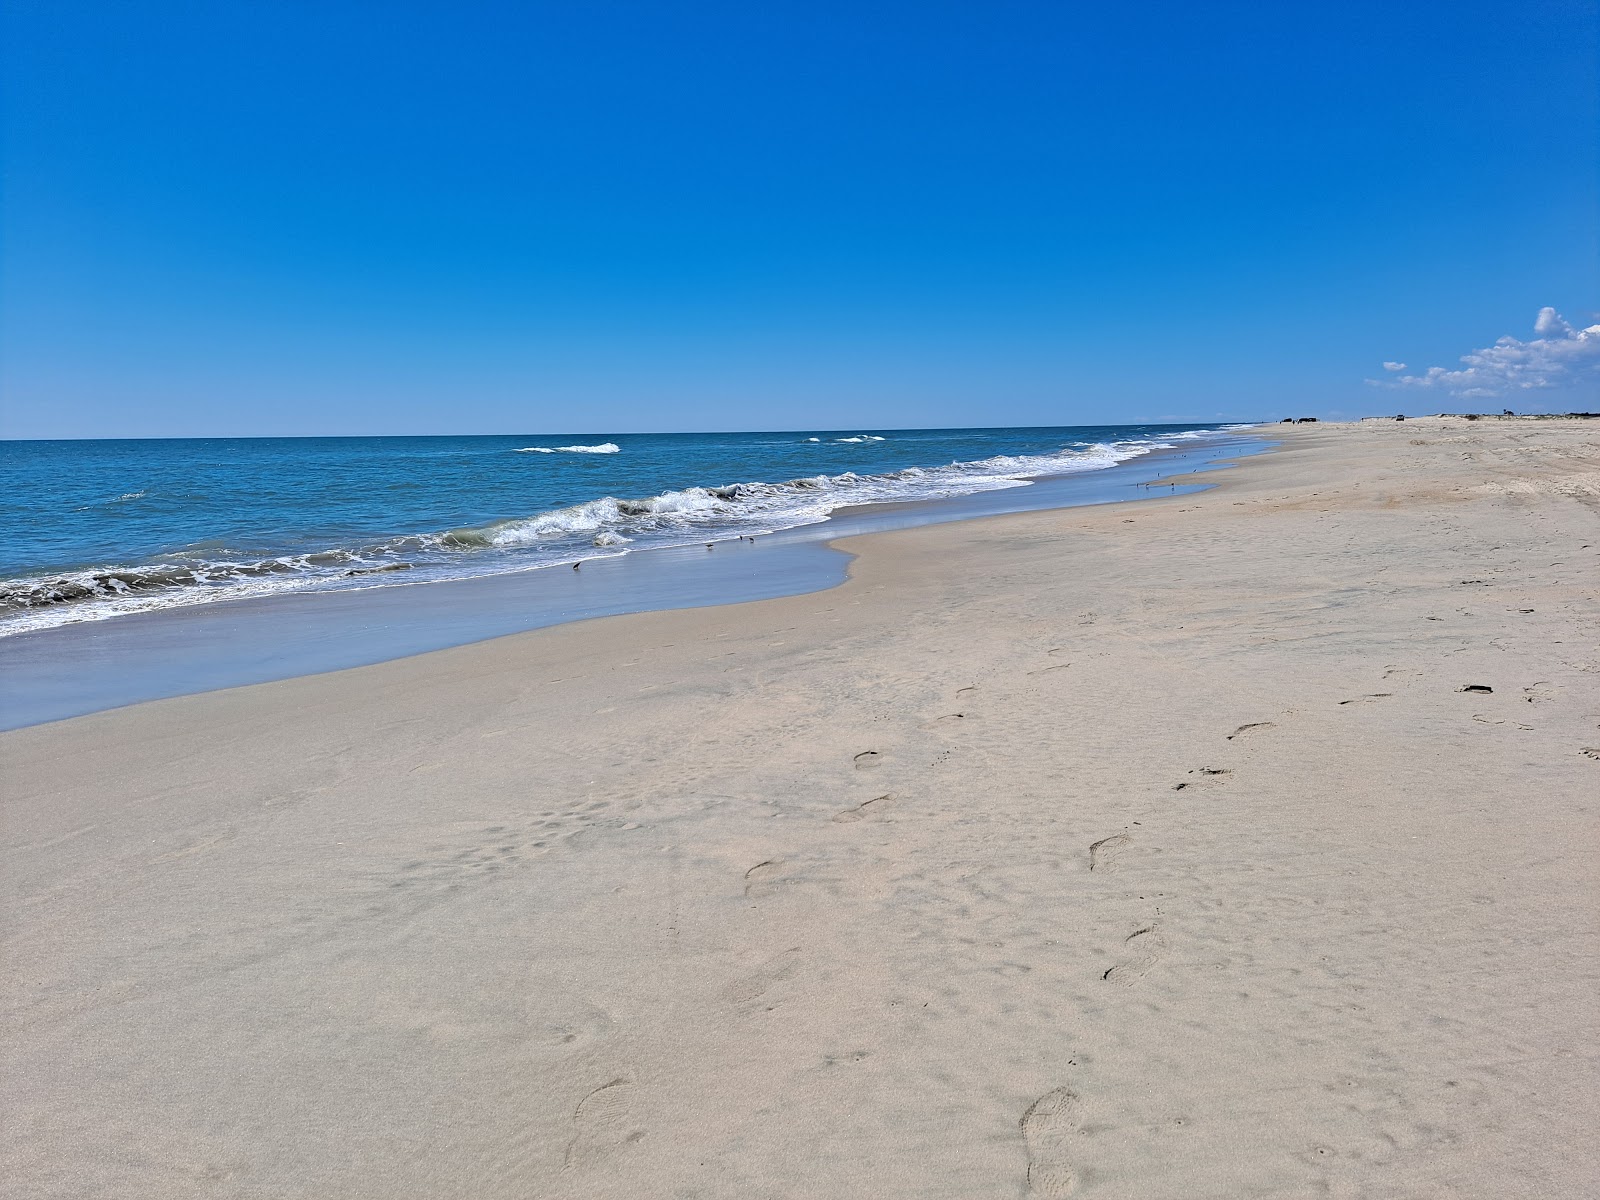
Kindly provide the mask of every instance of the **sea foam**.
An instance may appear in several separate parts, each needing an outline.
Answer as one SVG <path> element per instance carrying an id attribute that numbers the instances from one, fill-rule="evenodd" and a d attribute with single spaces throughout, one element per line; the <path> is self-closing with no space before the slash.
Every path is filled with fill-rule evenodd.
<path id="1" fill-rule="evenodd" d="M 1119 441 L 1079 442 L 1050 453 L 1009 455 L 871 473 L 851 471 L 673 489 L 642 497 L 603 496 L 488 523 L 330 545 L 300 553 L 249 556 L 216 543 L 198 544 L 135 564 L 31 575 L 0 581 L 0 635 L 159 608 L 312 589 L 390 586 L 534 568 L 640 549 L 743 537 L 820 522 L 842 506 L 944 498 L 1028 485 L 1032 478 L 1098 470 L 1206 433 L 1176 431 Z M 610 441 L 599 445 L 519 448 L 520 452 L 548 454 L 617 454 L 621 448 Z M 836 440 L 853 444 L 883 442 L 881 435 L 856 434 Z"/>

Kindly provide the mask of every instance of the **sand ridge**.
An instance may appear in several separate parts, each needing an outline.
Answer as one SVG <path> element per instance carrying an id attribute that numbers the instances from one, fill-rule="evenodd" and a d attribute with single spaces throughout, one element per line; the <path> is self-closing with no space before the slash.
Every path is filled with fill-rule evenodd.
<path id="1" fill-rule="evenodd" d="M 716 609 L 610 618 L 320 677 L 190 697 L 0 735 L 6 789 L 5 1196 L 825 1197 L 1519 1197 L 1583 1195 L 1600 1169 L 1590 1144 L 1600 983 L 1594 797 L 1600 789 L 1595 593 L 1600 432 L 1593 423 L 1421 421 L 1284 430 L 1281 450 L 1241 464 L 1213 492 L 1104 508 L 1032 513 L 856 538 L 851 582 L 828 593 Z"/>

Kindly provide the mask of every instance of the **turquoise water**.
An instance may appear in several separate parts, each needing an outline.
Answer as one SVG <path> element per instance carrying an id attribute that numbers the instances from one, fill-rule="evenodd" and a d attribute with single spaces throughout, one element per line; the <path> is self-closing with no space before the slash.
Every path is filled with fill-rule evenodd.
<path id="1" fill-rule="evenodd" d="M 199 603 L 469 578 L 620 555 L 636 550 L 730 540 L 813 524 L 845 505 L 942 499 L 1028 486 L 1026 480 L 1100 471 L 1160 449 L 1214 437 L 1219 426 L 1122 425 L 1097 427 L 814 431 L 787 433 L 1 442 L 7 536 L 0 546 L 0 636 Z"/>

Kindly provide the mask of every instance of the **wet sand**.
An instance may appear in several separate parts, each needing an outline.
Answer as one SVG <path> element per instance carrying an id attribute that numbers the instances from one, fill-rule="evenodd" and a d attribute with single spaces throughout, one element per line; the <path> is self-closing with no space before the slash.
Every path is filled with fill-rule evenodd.
<path id="1" fill-rule="evenodd" d="M 852 538 L 851 581 L 832 591 L 734 606 L 605 618 L 338 673 L 157 702 L 0 735 L 5 794 L 3 1195 L 143 1197 L 1560 1197 L 1588 1195 L 1600 1166 L 1588 1125 L 1598 1099 L 1600 695 L 1595 586 L 1600 576 L 1600 422 L 1419 420 L 1284 430 L 1284 448 L 1239 466 L 1213 491 L 1128 505 L 1022 514 Z"/>
<path id="2" fill-rule="evenodd" d="M 1266 446 L 1258 436 L 1214 434 L 1201 441 L 1185 440 L 1110 468 L 1041 478 L 1030 485 L 936 500 L 852 506 L 835 510 L 828 520 L 746 539 L 718 540 L 711 555 L 704 544 L 650 549 L 588 560 L 581 569 L 527 569 L 449 581 L 416 582 L 408 572 L 399 585 L 193 604 L 0 636 L 0 732 L 153 700 L 358 667 L 577 620 L 636 612 L 715 605 L 801 594 L 836 586 L 845 579 L 850 557 L 827 543 L 854 535 L 1003 513 L 1143 498 L 1148 485 L 1177 471 L 1204 471 L 1208 463 L 1245 458 Z"/>

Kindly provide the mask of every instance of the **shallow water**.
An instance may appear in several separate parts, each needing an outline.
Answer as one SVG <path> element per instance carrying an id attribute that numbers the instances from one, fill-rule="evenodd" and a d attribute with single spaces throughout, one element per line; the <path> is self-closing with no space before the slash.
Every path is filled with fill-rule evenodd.
<path id="1" fill-rule="evenodd" d="M 1028 477 L 1096 472 L 1161 448 L 1209 438 L 1215 426 L 1140 426 L 730 434 L 0 442 L 7 536 L 0 544 L 0 636 L 175 607 L 301 592 L 357 590 L 496 574 L 657 548 L 758 535 L 815 523 L 844 505 L 946 498 L 1021 487 Z"/>
<path id="2" fill-rule="evenodd" d="M 823 521 L 760 537 L 666 547 L 587 562 L 581 570 L 545 569 L 506 572 L 438 582 L 292 593 L 172 607 L 31 631 L 0 639 L 0 728 L 20 727 L 144 701 L 357 666 L 575 620 L 645 610 L 712 605 L 820 590 L 843 582 L 850 556 L 827 545 L 832 538 L 1017 511 L 1119 502 L 1201 489 L 1156 484 L 1162 477 L 1209 469 L 1265 449 L 1268 443 L 1247 434 L 1219 433 L 1133 458 L 1108 469 L 1048 477 L 1014 487 L 937 500 L 845 508 Z"/>

